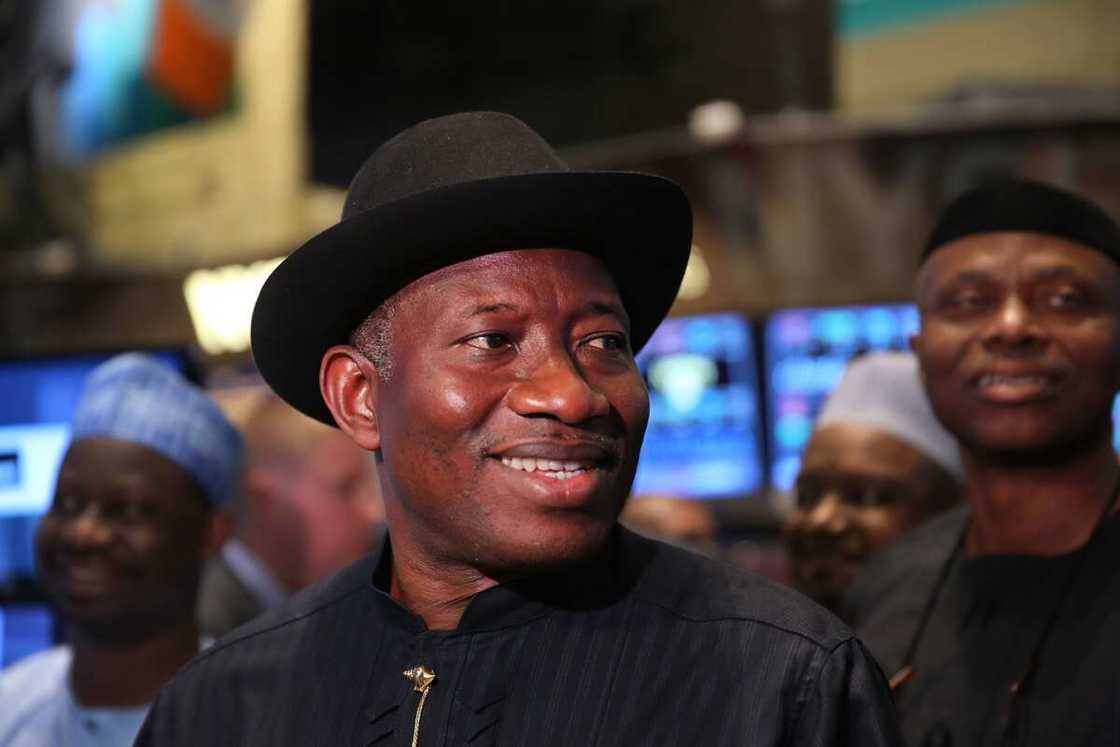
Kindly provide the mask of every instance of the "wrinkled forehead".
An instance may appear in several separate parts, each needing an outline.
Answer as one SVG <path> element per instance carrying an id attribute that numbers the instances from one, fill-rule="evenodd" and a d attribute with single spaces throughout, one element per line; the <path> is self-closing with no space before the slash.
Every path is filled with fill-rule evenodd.
<path id="1" fill-rule="evenodd" d="M 804 473 L 826 473 L 837 477 L 902 480 L 919 477 L 918 469 L 920 465 L 931 462 L 929 458 L 905 440 L 880 428 L 861 423 L 830 423 L 816 429 L 805 449 L 802 462 Z"/>
<path id="2" fill-rule="evenodd" d="M 94 492 L 111 492 L 131 488 L 159 497 L 164 502 L 186 502 L 193 506 L 209 507 L 204 491 L 193 475 L 176 462 L 147 445 L 126 440 L 101 436 L 77 438 L 68 447 L 59 468 L 58 479 L 72 486 L 83 486 Z"/>
<path id="3" fill-rule="evenodd" d="M 977 234 L 964 237 L 943 245 L 924 262 L 918 274 L 919 287 L 948 282 L 961 276 L 1022 277 L 1061 274 L 1120 278 L 1120 266 L 1108 255 L 1088 245 L 1050 234 L 1008 231 Z"/>
<path id="4" fill-rule="evenodd" d="M 440 268 L 417 279 L 395 294 L 393 300 L 400 303 L 430 299 L 432 295 L 454 291 L 458 295 L 481 299 L 511 296 L 531 296 L 535 294 L 568 295 L 584 300 L 617 306 L 621 314 L 625 313 L 616 282 L 603 261 L 589 253 L 568 249 L 541 248 L 504 251 L 487 254 Z"/>

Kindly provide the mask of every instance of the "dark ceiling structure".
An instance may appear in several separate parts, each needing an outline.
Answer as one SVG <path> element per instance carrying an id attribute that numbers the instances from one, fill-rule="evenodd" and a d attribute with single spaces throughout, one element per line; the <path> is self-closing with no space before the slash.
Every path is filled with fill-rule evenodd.
<path id="1" fill-rule="evenodd" d="M 673 0 L 586 0 L 456 3 L 427 0 L 311 0 L 308 111 L 311 136 L 312 177 L 317 181 L 344 186 L 373 148 L 399 130 L 422 119 L 456 111 L 484 109 L 507 111 L 522 117 L 556 145 L 563 146 L 683 124 L 693 106 L 715 99 L 733 99 L 749 114 L 790 108 L 821 109 L 831 103 L 831 0 L 709 0 L 698 4 Z"/>

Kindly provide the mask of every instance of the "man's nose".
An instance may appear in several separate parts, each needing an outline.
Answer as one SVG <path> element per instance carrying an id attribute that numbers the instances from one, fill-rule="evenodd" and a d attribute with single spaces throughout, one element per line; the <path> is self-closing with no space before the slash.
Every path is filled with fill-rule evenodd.
<path id="1" fill-rule="evenodd" d="M 606 395 L 589 382 L 570 355 L 565 352 L 553 352 L 510 390 L 509 401 L 511 409 L 523 416 L 550 416 L 568 424 L 578 424 L 594 418 L 606 416 L 610 410 L 610 404 Z"/>
<path id="2" fill-rule="evenodd" d="M 85 507 L 80 513 L 69 518 L 63 526 L 62 537 L 71 545 L 77 547 L 96 547 L 109 541 L 113 532 L 112 528 L 103 516 L 99 508 L 92 504 Z"/>
<path id="3" fill-rule="evenodd" d="M 849 523 L 848 516 L 839 495 L 834 491 L 830 490 L 821 496 L 819 500 L 806 512 L 804 521 L 807 529 L 820 534 L 839 534 L 847 530 Z"/>
<path id="4" fill-rule="evenodd" d="M 984 344 L 995 352 L 1020 354 L 1033 351 L 1042 346 L 1045 338 L 1044 332 L 1039 326 L 1028 305 L 1016 296 L 1010 296 L 996 311 L 984 332 Z"/>

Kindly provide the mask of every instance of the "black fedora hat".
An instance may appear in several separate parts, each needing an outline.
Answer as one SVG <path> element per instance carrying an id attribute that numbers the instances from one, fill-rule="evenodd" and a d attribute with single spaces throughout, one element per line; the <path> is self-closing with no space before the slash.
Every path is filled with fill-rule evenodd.
<path id="1" fill-rule="evenodd" d="M 345 343 L 358 325 L 385 300 L 416 279 L 448 265 L 487 254 L 514 249 L 563 248 L 585 251 L 601 259 L 613 276 L 631 320 L 631 337 L 635 350 L 645 344 L 674 301 L 690 253 L 692 221 L 688 199 L 673 181 L 645 174 L 618 172 L 579 172 L 570 170 L 537 133 L 512 115 L 476 111 L 427 120 L 403 131 L 377 149 L 359 170 L 349 188 L 340 222 L 307 241 L 276 268 L 263 286 L 253 312 L 251 335 L 255 363 L 268 384 L 291 405 L 328 425 L 334 421 L 320 394 L 319 372 L 322 356 L 332 345 Z"/>

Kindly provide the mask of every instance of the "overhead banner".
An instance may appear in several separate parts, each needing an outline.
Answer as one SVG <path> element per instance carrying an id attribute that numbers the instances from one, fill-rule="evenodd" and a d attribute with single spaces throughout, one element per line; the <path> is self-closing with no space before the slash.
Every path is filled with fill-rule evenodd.
<path id="1" fill-rule="evenodd" d="M 246 0 L 77 0 L 75 15 L 56 22 L 74 25 L 60 30 L 62 36 L 72 38 L 72 64 L 58 91 L 63 153 L 80 158 L 147 133 L 225 111 L 233 106 L 234 50 Z"/>
<path id="2" fill-rule="evenodd" d="M 881 33 L 978 10 L 1025 4 L 1029 2 L 1050 1 L 1054 0 L 837 0 L 837 28 L 840 38 L 849 38 L 875 35 Z"/>

